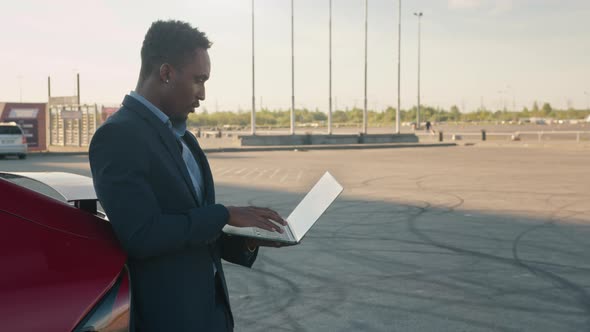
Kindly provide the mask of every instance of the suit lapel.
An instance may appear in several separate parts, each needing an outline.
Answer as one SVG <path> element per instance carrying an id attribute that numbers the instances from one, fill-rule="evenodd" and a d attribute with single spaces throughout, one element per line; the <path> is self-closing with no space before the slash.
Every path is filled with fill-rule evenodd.
<path id="1" fill-rule="evenodd" d="M 204 188 L 203 187 L 204 195 L 204 201 L 208 204 L 215 204 L 215 200 L 214 183 L 211 170 L 207 159 L 197 140 L 191 132 L 187 131 L 184 137 L 186 143 L 195 158 L 196 159 L 201 170 L 203 180 Z"/>
<path id="2" fill-rule="evenodd" d="M 126 95 L 123 102 L 123 105 L 136 113 L 150 124 L 158 134 L 162 142 L 168 151 L 171 157 L 189 188 L 194 198 L 198 203 L 196 192 L 181 154 L 181 149 L 178 141 L 170 129 L 148 109 L 140 102 L 134 98 Z"/>
<path id="3" fill-rule="evenodd" d="M 210 205 L 215 204 L 215 195 L 214 182 L 208 161 L 195 136 L 191 132 L 187 131 L 184 137 L 186 143 L 196 159 L 201 170 L 204 184 L 204 195 L 205 193 L 204 201 Z M 214 258 L 214 263 L 221 279 L 225 297 L 228 304 L 229 313 L 233 323 L 233 315 L 229 306 L 229 295 L 219 252 L 217 244 L 210 244 L 209 249 Z"/>

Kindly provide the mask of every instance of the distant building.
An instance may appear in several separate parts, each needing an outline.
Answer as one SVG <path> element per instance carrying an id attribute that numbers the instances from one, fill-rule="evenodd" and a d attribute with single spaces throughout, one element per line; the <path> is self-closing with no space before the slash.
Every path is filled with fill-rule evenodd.
<path id="1" fill-rule="evenodd" d="M 0 122 L 15 122 L 23 129 L 28 145 L 29 151 L 42 151 L 47 149 L 47 103 L 20 103 L 0 102 Z"/>
<path id="2" fill-rule="evenodd" d="M 104 107 L 104 105 L 101 109 L 101 118 L 102 122 L 106 121 L 106 119 L 114 114 L 119 108 L 120 107 Z"/>

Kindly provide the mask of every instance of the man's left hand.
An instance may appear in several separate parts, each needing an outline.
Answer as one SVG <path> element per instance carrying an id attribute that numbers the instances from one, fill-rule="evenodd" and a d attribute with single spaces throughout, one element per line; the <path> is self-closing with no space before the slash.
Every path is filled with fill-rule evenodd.
<path id="1" fill-rule="evenodd" d="M 282 247 L 296 245 L 294 244 L 287 243 L 275 241 L 260 240 L 252 239 L 247 239 L 246 243 L 249 249 L 252 249 L 258 247 L 271 247 L 278 248 Z"/>

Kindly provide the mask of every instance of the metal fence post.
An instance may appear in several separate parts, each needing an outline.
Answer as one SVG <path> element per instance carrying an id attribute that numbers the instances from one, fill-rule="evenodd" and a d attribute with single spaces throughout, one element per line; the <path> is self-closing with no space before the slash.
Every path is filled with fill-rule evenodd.
<path id="1" fill-rule="evenodd" d="M 77 119 L 78 133 L 78 146 L 80 147 L 82 144 L 82 135 L 83 119 L 82 117 L 80 108 L 79 107 L 80 117 L 81 118 Z"/>
<path id="2" fill-rule="evenodd" d="M 61 145 L 64 146 L 66 145 L 67 138 L 66 135 L 66 120 L 64 120 L 61 116 L 62 113 L 60 113 L 60 120 L 62 124 L 63 133 Z M 65 105 L 62 110 L 62 112 L 65 111 Z"/>

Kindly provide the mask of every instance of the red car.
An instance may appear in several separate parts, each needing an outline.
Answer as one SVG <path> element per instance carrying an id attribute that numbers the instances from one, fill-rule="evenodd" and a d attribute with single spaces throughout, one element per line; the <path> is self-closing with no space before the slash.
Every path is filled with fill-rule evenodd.
<path id="1" fill-rule="evenodd" d="M 91 178 L 67 173 L 0 173 L 0 331 L 54 332 L 73 331 L 128 331 L 131 294 L 129 276 L 125 266 L 126 255 L 118 243 L 107 217 L 97 209 L 98 203 Z"/>

